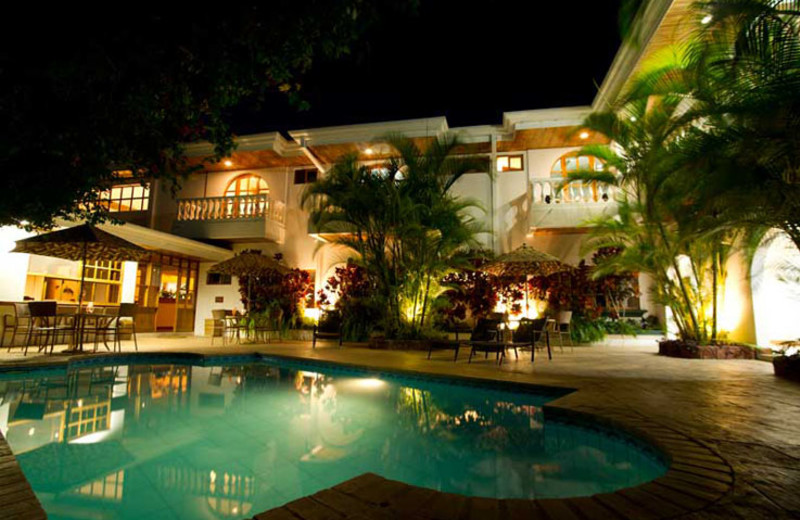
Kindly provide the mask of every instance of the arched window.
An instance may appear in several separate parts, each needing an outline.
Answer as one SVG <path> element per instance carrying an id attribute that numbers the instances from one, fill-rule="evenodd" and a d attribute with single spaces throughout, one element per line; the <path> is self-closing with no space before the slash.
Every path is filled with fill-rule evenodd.
<path id="1" fill-rule="evenodd" d="M 557 159 L 551 167 L 550 176 L 552 180 L 550 184 L 550 193 L 544 195 L 543 199 L 547 203 L 575 203 L 608 202 L 609 196 L 607 188 L 598 186 L 597 182 L 587 182 L 577 181 L 568 184 L 559 190 L 555 189 L 562 184 L 558 179 L 568 177 L 571 173 L 581 171 L 603 171 L 604 163 L 596 157 L 585 155 L 578 155 L 574 153 L 568 153 Z"/>
<path id="2" fill-rule="evenodd" d="M 266 181 L 259 176 L 252 174 L 244 174 L 233 179 L 228 185 L 225 192 L 225 197 L 233 197 L 243 195 L 250 195 L 269 194 L 269 187 Z"/>
<path id="3" fill-rule="evenodd" d="M 225 192 L 226 201 L 223 205 L 225 218 L 250 218 L 263 217 L 269 209 L 269 187 L 266 181 L 259 176 L 252 174 L 244 174 L 233 179 L 228 185 Z"/>

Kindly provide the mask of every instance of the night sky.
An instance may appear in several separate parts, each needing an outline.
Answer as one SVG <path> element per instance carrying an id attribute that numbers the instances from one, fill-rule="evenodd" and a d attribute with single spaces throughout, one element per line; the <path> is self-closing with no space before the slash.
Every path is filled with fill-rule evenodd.
<path id="1" fill-rule="evenodd" d="M 350 57 L 331 63 L 317 63 L 303 83 L 304 96 L 312 107 L 306 112 L 297 112 L 279 95 L 271 96 L 261 111 L 246 105 L 234 115 L 234 130 L 240 134 L 446 115 L 451 127 L 501 123 L 503 112 L 590 104 L 620 45 L 617 18 L 620 0 L 568 2 L 546 2 L 531 0 L 526 2 L 494 1 L 481 2 L 478 9 L 468 2 L 423 0 L 417 14 L 382 21 L 369 32 Z"/>

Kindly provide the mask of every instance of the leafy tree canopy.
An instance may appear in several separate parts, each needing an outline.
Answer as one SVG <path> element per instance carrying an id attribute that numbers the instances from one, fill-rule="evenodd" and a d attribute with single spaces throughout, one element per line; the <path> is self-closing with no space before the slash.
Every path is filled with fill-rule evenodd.
<path id="1" fill-rule="evenodd" d="M 389 2 L 357 0 L 277 0 L 220 5 L 213 9 L 163 4 L 156 12 L 125 4 L 114 5 L 113 15 L 73 3 L 47 8 L 47 17 L 30 7 L 16 6 L 21 12 L 7 12 L 6 21 L 16 20 L 26 31 L 3 30 L 0 55 L 0 165 L 5 186 L 0 198 L 0 225 L 27 223 L 31 226 L 48 227 L 56 217 L 103 219 L 103 210 L 95 205 L 100 189 L 113 179 L 115 170 L 128 170 L 140 177 L 162 177 L 175 183 L 190 170 L 183 155 L 183 143 L 208 139 L 215 147 L 215 160 L 227 155 L 234 147 L 228 114 L 242 102 L 257 103 L 269 92 L 283 92 L 302 109 L 301 78 L 316 61 L 336 58 L 348 53 L 367 27 L 389 9 L 405 9 L 414 2 L 389 7 Z"/>

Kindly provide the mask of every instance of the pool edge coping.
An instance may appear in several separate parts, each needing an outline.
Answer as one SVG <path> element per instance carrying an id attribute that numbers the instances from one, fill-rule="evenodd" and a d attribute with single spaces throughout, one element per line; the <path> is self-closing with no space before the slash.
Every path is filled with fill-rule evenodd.
<path id="1" fill-rule="evenodd" d="M 509 518 L 516 517 L 510 512 L 520 509 L 557 518 L 595 518 L 599 514 L 624 518 L 674 518 L 706 509 L 731 492 L 735 478 L 734 471 L 727 461 L 702 442 L 633 412 L 606 409 L 584 410 L 569 403 L 558 403 L 560 398 L 578 391 L 570 387 L 493 379 L 479 376 L 445 375 L 410 369 L 377 367 L 273 353 L 205 354 L 186 352 L 145 352 L 69 357 L 62 363 L 0 364 L 0 374 L 45 370 L 79 368 L 119 361 L 150 358 L 205 363 L 210 360 L 262 361 L 270 358 L 353 369 L 373 374 L 387 373 L 436 380 L 454 380 L 504 390 L 530 392 L 535 389 L 559 393 L 544 406 L 546 412 L 583 421 L 589 419 L 605 427 L 615 428 L 656 448 L 666 457 L 667 470 L 664 475 L 646 483 L 612 492 L 582 497 L 551 499 L 498 499 L 465 496 L 428 489 L 366 473 L 326 489 L 253 516 L 253 520 L 266 520 L 291 517 L 313 519 L 315 515 L 305 516 L 301 512 L 321 507 L 332 513 L 349 513 L 337 509 L 342 503 L 384 515 L 402 517 L 414 515 L 420 518 L 455 519 L 467 514 L 474 507 L 489 511 L 506 511 Z M 19 486 L 21 477 L 30 493 L 24 500 L 11 503 L 15 507 L 26 507 L 17 518 L 46 518 L 44 511 L 0 431 L 0 483 L 5 483 L 10 476 Z M 411 511 L 400 502 L 408 495 L 428 496 L 426 500 L 417 500 L 418 509 Z M 7 502 L 9 496 L 19 496 L 15 493 L 0 494 L 0 508 L 12 507 Z M 421 509 L 436 504 L 443 505 L 429 510 L 435 516 L 427 516 Z M 341 496 L 338 501 L 329 497 L 331 493 Z M 41 512 L 41 516 L 29 516 L 31 512 Z"/>

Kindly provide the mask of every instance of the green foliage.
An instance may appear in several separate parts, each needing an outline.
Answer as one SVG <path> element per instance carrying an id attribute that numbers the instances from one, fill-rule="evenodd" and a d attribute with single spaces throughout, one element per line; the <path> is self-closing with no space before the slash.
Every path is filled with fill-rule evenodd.
<path id="1" fill-rule="evenodd" d="M 578 315 L 574 315 L 570 324 L 571 338 L 574 343 L 586 343 L 602 341 L 606 335 L 606 331 L 602 321 L 598 319 L 592 319 L 585 316 Z"/>
<path id="2" fill-rule="evenodd" d="M 214 161 L 229 154 L 234 147 L 229 122 L 230 113 L 244 102 L 257 106 L 266 94 L 284 94 L 299 108 L 303 108 L 301 77 L 318 60 L 335 59 L 347 53 L 381 13 L 397 12 L 415 4 L 345 0 L 280 1 L 233 3 L 218 8 L 196 9 L 163 3 L 156 11 L 132 4 L 115 4 L 113 19 L 97 19 L 104 14 L 94 6 L 75 4 L 54 5 L 44 17 L 35 11 L 13 18 L 37 20 L 36 36 L 21 44 L 18 31 L 3 31 L 0 63 L 0 168 L 3 172 L 4 189 L 0 199 L 0 225 L 27 223 L 39 227 L 50 227 L 55 216 L 101 220 L 107 217 L 103 207 L 96 205 L 101 190 L 114 179 L 114 170 L 130 170 L 140 179 L 161 178 L 175 190 L 183 175 L 195 169 L 184 158 L 184 143 L 206 139 L 214 145 Z"/>
<path id="3" fill-rule="evenodd" d="M 333 243 L 347 248 L 358 255 L 357 261 L 365 270 L 383 304 L 380 324 L 387 337 L 395 337 L 403 330 L 409 329 L 411 336 L 418 335 L 429 326 L 431 306 L 443 289 L 439 282 L 448 271 L 463 262 L 463 253 L 476 245 L 476 235 L 484 230 L 470 212 L 479 208 L 474 201 L 462 199 L 449 192 L 453 184 L 467 172 L 488 170 L 485 158 L 456 157 L 451 154 L 459 143 L 453 136 L 438 137 L 422 151 L 411 139 L 391 134 L 385 140 L 396 152 L 382 165 L 361 165 L 355 155 L 346 156 L 336 163 L 324 177 L 309 187 L 304 194 L 304 204 L 309 211 L 311 224 L 320 232 L 336 234 Z"/>
<path id="4" fill-rule="evenodd" d="M 294 269 L 284 274 L 268 269 L 258 274 L 239 277 L 239 291 L 241 295 L 243 304 L 252 312 L 270 315 L 279 308 L 282 318 L 282 322 L 288 326 L 299 326 L 302 322 L 300 311 L 306 299 L 313 296 L 313 285 L 309 271 Z"/>
<path id="5" fill-rule="evenodd" d="M 334 307 L 341 317 L 342 323 L 342 333 L 345 341 L 365 341 L 381 319 L 381 312 L 382 302 L 375 290 L 375 284 L 368 278 L 366 270 L 351 259 L 344 265 L 336 268 L 333 276 L 326 280 L 324 287 L 318 291 L 318 304 L 323 307 L 330 306 L 329 296 L 335 298 Z"/>

